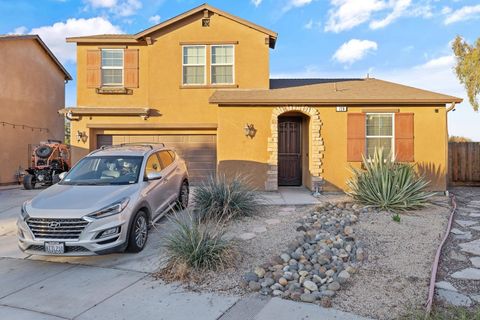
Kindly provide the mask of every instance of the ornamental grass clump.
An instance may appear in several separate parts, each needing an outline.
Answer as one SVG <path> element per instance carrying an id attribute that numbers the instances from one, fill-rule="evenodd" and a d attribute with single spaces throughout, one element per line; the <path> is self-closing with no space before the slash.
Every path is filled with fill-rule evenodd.
<path id="1" fill-rule="evenodd" d="M 382 149 L 376 149 L 374 153 L 373 157 L 367 159 L 363 156 L 363 169 L 352 168 L 353 176 L 347 182 L 350 191 L 346 192 L 357 201 L 365 205 L 380 209 L 394 212 L 419 209 L 423 207 L 427 204 L 429 199 L 434 194 L 424 191 L 429 183 L 423 176 L 417 175 L 412 164 L 401 163 L 397 163 L 392 155 L 385 155 Z"/>
<path id="2" fill-rule="evenodd" d="M 200 213 L 202 220 L 209 221 L 220 221 L 225 222 L 235 218 L 253 215 L 258 212 L 259 204 L 261 198 L 256 190 L 250 187 L 246 178 L 238 176 L 228 179 L 223 175 L 219 175 L 217 178 L 213 177 L 210 178 L 195 190 L 193 197 L 193 201 L 196 211 Z"/>
<path id="3" fill-rule="evenodd" d="M 236 257 L 236 251 L 232 242 L 224 238 L 224 234 L 223 227 L 219 224 L 201 223 L 200 219 L 189 212 L 184 212 L 183 214 L 177 213 L 169 218 L 172 231 L 165 237 L 163 246 L 166 250 L 166 266 L 161 273 L 166 280 L 196 280 L 203 271 L 213 271 L 220 270 L 233 265 Z"/>

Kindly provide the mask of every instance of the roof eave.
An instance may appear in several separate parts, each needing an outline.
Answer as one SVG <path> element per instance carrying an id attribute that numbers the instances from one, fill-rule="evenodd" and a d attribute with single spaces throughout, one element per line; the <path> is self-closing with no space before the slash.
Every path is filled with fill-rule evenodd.
<path id="1" fill-rule="evenodd" d="M 454 103 L 460 103 L 464 100 L 459 98 L 449 99 L 424 99 L 408 100 L 392 99 L 384 100 L 386 99 L 378 100 L 366 99 L 346 100 L 308 99 L 286 99 L 254 100 L 245 100 L 221 99 L 209 98 L 209 104 L 226 105 L 292 105 L 336 105 L 340 104 L 355 105 L 363 105 L 367 104 L 378 105 L 392 104 L 399 105 L 429 105 Z"/>
<path id="2" fill-rule="evenodd" d="M 96 38 L 90 37 L 92 38 L 76 37 L 69 37 L 71 38 L 66 38 L 66 42 L 69 43 L 107 43 L 134 44 L 139 43 L 140 41 L 136 39 L 120 38 Z"/>

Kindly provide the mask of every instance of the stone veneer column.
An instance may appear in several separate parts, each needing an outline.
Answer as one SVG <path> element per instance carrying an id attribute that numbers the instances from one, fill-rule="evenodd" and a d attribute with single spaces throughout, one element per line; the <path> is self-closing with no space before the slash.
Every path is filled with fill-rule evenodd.
<path id="1" fill-rule="evenodd" d="M 309 141 L 311 141 L 312 153 L 309 159 L 309 170 L 312 175 L 312 182 L 314 183 L 322 180 L 323 169 L 322 164 L 324 153 L 324 143 L 321 134 L 321 128 L 322 124 L 320 118 L 319 112 L 314 108 L 306 106 L 286 106 L 282 107 L 273 108 L 271 122 L 271 136 L 268 138 L 267 149 L 269 155 L 267 177 L 265 184 L 265 189 L 268 191 L 273 191 L 278 190 L 278 116 L 284 113 L 294 111 L 302 113 L 310 117 L 310 134 Z"/>

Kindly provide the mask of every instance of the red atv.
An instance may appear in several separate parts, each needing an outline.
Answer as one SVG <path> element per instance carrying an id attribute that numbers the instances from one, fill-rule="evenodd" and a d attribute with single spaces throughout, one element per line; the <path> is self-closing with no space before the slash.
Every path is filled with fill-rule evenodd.
<path id="1" fill-rule="evenodd" d="M 59 174 L 68 171 L 70 167 L 70 152 L 67 145 L 61 143 L 61 141 L 49 140 L 47 141 L 49 142 L 41 144 L 32 151 L 31 167 L 25 171 L 29 174 L 24 175 L 23 182 L 24 188 L 28 190 L 34 189 L 36 184 L 40 184 L 45 186 L 54 184 L 60 181 Z"/>

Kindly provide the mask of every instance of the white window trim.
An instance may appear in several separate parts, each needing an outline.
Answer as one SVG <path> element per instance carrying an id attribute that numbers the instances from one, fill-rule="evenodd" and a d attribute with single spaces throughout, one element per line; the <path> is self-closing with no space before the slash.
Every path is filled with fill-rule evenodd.
<path id="1" fill-rule="evenodd" d="M 235 45 L 229 44 L 218 44 L 216 45 L 211 45 L 210 56 L 210 83 L 213 85 L 230 85 L 235 84 Z M 216 66 L 231 66 L 232 68 L 232 82 L 230 83 L 213 83 L 212 78 L 213 80 L 213 67 Z M 213 52 L 212 48 L 214 47 L 232 47 L 232 63 L 213 63 Z"/>
<path id="2" fill-rule="evenodd" d="M 181 47 L 182 71 L 181 69 L 182 77 L 182 85 L 185 86 L 201 86 L 206 85 L 207 79 L 207 46 L 205 45 L 184 45 Z M 204 79 L 203 83 L 199 84 L 195 83 L 196 84 L 191 84 L 185 83 L 184 74 L 184 67 L 186 66 L 203 66 L 204 68 Z M 186 47 L 203 47 L 205 51 L 204 59 L 204 63 L 202 64 L 185 64 L 184 61 L 184 48 L 188 48 Z"/>
<path id="3" fill-rule="evenodd" d="M 368 158 L 367 140 L 370 138 L 391 138 L 391 146 L 392 160 L 395 159 L 395 113 L 366 113 L 365 126 L 365 154 Z M 381 135 L 383 136 L 378 135 L 372 136 L 367 134 L 367 117 L 370 115 L 390 115 L 392 119 L 392 134 L 390 135 Z"/>
<path id="4" fill-rule="evenodd" d="M 102 72 L 101 77 L 101 86 L 104 87 L 123 87 L 125 79 L 124 74 L 124 49 L 101 49 L 102 53 L 104 52 L 102 51 L 120 51 L 122 54 L 122 65 L 121 67 L 117 66 L 103 66 L 102 61 L 103 61 L 102 54 L 101 55 L 101 68 Z M 122 71 L 122 83 L 103 83 L 103 70 L 118 70 L 121 69 Z"/>

